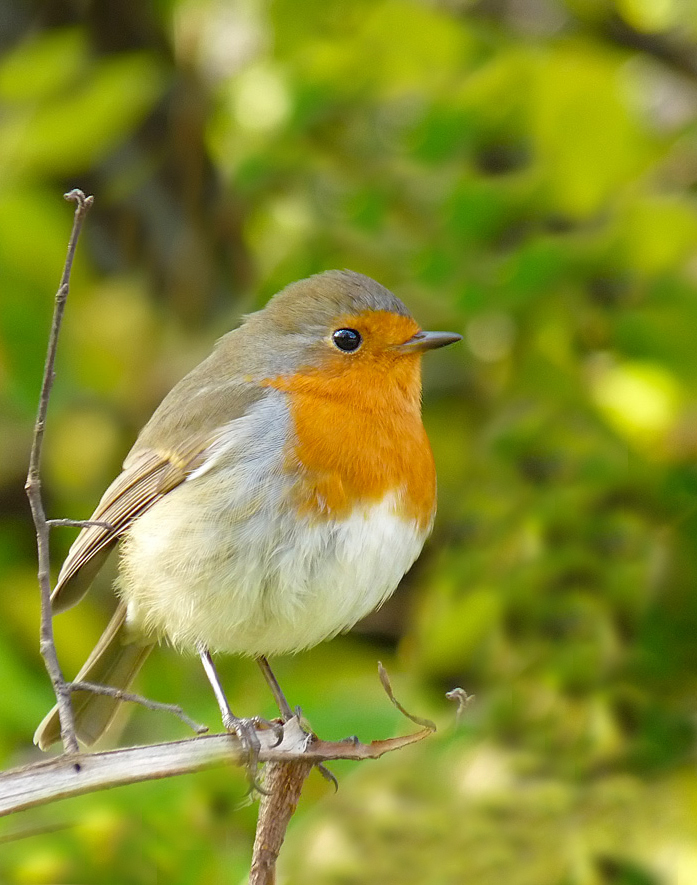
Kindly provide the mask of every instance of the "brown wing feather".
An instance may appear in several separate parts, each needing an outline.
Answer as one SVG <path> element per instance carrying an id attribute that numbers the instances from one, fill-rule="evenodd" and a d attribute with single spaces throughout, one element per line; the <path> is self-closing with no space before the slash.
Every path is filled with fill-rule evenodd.
<path id="1" fill-rule="evenodd" d="M 85 594 L 120 535 L 127 530 L 131 522 L 182 481 L 201 464 L 203 452 L 210 446 L 213 440 L 209 438 L 189 447 L 185 457 L 177 454 L 165 454 L 149 450 L 134 453 L 126 462 L 126 468 L 114 481 L 104 494 L 90 520 L 107 523 L 110 527 L 86 526 L 72 545 L 60 571 L 57 584 L 52 594 L 53 613 L 59 613 L 77 603 Z"/>

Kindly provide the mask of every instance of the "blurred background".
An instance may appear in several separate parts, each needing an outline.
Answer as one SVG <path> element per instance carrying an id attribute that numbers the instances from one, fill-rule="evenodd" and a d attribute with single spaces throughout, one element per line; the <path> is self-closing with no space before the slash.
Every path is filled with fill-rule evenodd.
<path id="1" fill-rule="evenodd" d="M 287 838 L 279 881 L 329 885 L 487 885 L 693 885 L 697 880 L 697 210 L 697 2 L 691 0 L 178 0 L 0 0 L 0 765 L 8 767 L 37 759 L 30 737 L 53 697 L 39 657 L 35 544 L 23 487 L 53 301 L 73 214 L 60 195 L 75 185 L 97 197 L 78 249 L 47 430 L 44 477 L 49 516 L 86 518 L 161 396 L 209 351 L 215 339 L 286 283 L 320 270 L 347 267 L 375 277 L 404 299 L 425 327 L 459 330 L 465 341 L 425 360 L 425 417 L 439 472 L 440 508 L 433 538 L 394 598 L 348 636 L 275 664 L 282 685 L 323 738 L 384 738 L 409 729 L 379 688 L 375 661 L 383 659 L 406 706 L 439 722 L 436 737 L 375 763 L 335 765 L 339 794 L 313 773 Z M 238 808 L 246 783 L 238 770 L 217 771 L 81 797 L 0 821 L 0 881 L 10 883 L 242 883 L 250 858 L 256 808 Z M 190 714 L 218 729 L 218 711 L 198 664 L 163 648 L 149 659 L 138 688 L 161 701 L 182 702 Z M 71 675 L 79 668 L 109 617 L 109 581 L 56 624 L 61 661 Z M 230 659 L 221 664 L 233 708 L 244 715 L 274 713 L 270 695 L 252 662 Z M 126 713 L 105 746 L 186 737 L 180 722 L 139 709 Z M 457 684 L 477 696 L 458 731 L 445 692 Z M 59 528 L 51 537 L 55 571 L 76 531 Z"/>

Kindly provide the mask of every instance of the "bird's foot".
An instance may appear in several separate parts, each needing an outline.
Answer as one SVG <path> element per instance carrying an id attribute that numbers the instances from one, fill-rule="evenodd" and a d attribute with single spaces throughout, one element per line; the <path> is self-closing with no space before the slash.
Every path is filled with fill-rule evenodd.
<path id="1" fill-rule="evenodd" d="M 236 735 L 240 741 L 243 753 L 246 757 L 246 767 L 251 793 L 257 792 L 267 794 L 257 779 L 257 769 L 261 745 L 257 730 L 273 730 L 276 738 L 274 747 L 279 745 L 283 738 L 283 725 L 276 721 L 270 721 L 259 717 L 239 718 L 232 714 L 223 716 L 223 725 L 228 732 Z"/>

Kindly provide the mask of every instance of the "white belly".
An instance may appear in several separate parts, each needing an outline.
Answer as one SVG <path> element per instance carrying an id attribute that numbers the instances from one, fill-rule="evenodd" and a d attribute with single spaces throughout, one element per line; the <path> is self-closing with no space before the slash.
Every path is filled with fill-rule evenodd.
<path id="1" fill-rule="evenodd" d="M 120 594 L 128 604 L 128 622 L 155 637 L 166 637 L 174 646 L 192 650 L 201 642 L 212 651 L 254 655 L 287 653 L 310 647 L 351 626 L 386 600 L 419 554 L 429 531 L 399 516 L 396 496 L 356 509 L 345 521 L 319 520 L 296 516 L 287 504 L 292 482 L 278 465 L 279 437 L 286 433 L 277 411 L 272 424 L 264 414 L 256 416 L 275 429 L 254 447 L 254 463 L 251 467 L 245 425 L 237 422 L 234 436 L 209 464 L 164 497 L 136 520 L 122 543 Z"/>
<path id="2" fill-rule="evenodd" d="M 340 522 L 301 523 L 287 514 L 260 545 L 243 536 L 237 544 L 212 526 L 187 524 L 186 516 L 163 525 L 162 514 L 156 506 L 137 521 L 124 548 L 122 594 L 129 604 L 129 619 L 155 635 L 165 635 L 175 646 L 194 649 L 201 642 L 211 650 L 251 655 L 288 653 L 312 646 L 347 628 L 383 603 L 418 556 L 426 535 L 416 524 L 404 521 L 394 513 L 394 501 L 386 500 Z M 257 522 L 260 513 L 250 517 L 250 522 Z"/>

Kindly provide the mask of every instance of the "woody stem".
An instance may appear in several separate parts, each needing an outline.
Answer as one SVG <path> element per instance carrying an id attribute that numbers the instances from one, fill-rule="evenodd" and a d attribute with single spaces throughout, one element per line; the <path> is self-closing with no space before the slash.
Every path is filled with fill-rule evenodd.
<path id="1" fill-rule="evenodd" d="M 55 376 L 54 368 L 59 334 L 69 290 L 71 271 L 77 242 L 85 216 L 93 201 L 93 196 L 87 196 L 80 190 L 75 189 L 64 196 L 77 204 L 65 262 L 60 284 L 55 297 L 55 304 L 33 437 L 27 478 L 25 488 L 28 497 L 37 536 L 38 566 L 41 606 L 40 651 L 56 696 L 64 748 L 67 753 L 77 753 L 79 749 L 75 731 L 75 725 L 70 693 L 57 657 L 53 631 L 51 604 L 49 528 L 43 503 L 40 472 L 42 448 L 48 405 Z"/>

